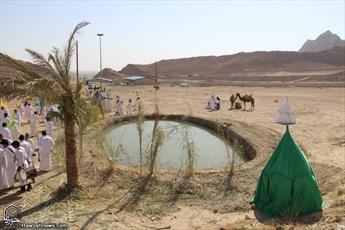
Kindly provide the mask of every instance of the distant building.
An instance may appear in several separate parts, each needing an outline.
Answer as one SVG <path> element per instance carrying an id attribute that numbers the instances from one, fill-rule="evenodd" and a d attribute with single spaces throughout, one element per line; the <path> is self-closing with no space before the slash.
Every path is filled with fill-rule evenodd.
<path id="1" fill-rule="evenodd" d="M 96 74 L 89 82 L 99 82 L 113 84 L 119 84 L 122 80 L 124 77 L 124 75 L 110 68 L 106 68 Z"/>
<path id="2" fill-rule="evenodd" d="M 134 85 L 135 83 L 136 82 L 145 78 L 141 76 L 127 76 L 129 77 L 125 77 L 124 80 L 126 81 L 127 85 Z"/>

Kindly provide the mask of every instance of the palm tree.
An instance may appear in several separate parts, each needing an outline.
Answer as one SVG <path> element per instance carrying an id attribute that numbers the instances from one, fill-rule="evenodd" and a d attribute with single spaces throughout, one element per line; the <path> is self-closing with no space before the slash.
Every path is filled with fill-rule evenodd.
<path id="1" fill-rule="evenodd" d="M 80 30 L 89 24 L 88 22 L 80 22 L 74 29 L 70 35 L 67 44 L 62 53 L 59 49 L 54 47 L 47 58 L 34 50 L 26 49 L 33 59 L 34 63 L 40 67 L 40 71 L 12 58 L 7 55 L 0 53 L 0 61 L 15 69 L 17 71 L 15 75 L 0 78 L 0 89 L 1 87 L 0 97 L 6 97 L 10 98 L 28 96 L 38 96 L 44 100 L 51 103 L 58 104 L 61 109 L 61 118 L 64 122 L 65 147 L 66 159 L 67 188 L 71 191 L 78 187 L 78 177 L 76 135 L 74 128 L 76 123 L 85 115 L 84 111 L 86 102 L 81 92 L 82 88 L 82 82 L 77 82 L 76 87 L 71 81 L 70 67 L 75 48 L 75 37 Z"/>

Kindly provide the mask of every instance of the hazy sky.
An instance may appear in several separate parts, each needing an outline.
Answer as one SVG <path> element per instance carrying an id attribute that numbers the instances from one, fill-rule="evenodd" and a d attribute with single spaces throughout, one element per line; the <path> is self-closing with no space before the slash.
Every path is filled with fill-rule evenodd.
<path id="1" fill-rule="evenodd" d="M 96 33 L 104 33 L 102 40 L 103 66 L 119 70 L 129 63 L 145 64 L 164 59 L 209 55 L 218 55 L 231 54 L 243 51 L 298 50 L 307 39 L 315 39 L 319 34 L 329 30 L 344 38 L 345 0 L 335 1 L 330 0 L 322 1 L 150 1 L 62 1 L 53 0 L 30 1 L 0 0 L 0 51 L 19 59 L 30 60 L 29 56 L 24 49 L 30 48 L 47 55 L 53 46 L 62 48 L 65 44 L 69 34 L 77 23 L 84 20 L 90 22 L 89 26 L 85 27 L 79 37 L 80 71 L 99 70 L 99 40 Z"/>

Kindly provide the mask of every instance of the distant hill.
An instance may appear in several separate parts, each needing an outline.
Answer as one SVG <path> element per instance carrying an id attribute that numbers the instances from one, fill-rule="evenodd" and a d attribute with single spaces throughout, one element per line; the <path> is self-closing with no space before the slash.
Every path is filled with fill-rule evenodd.
<path id="1" fill-rule="evenodd" d="M 121 81 L 124 76 L 124 75 L 110 68 L 104 68 L 104 69 L 96 74 L 92 79 L 103 78 L 109 79 L 115 81 L 113 82 L 120 81 Z"/>
<path id="2" fill-rule="evenodd" d="M 15 76 L 19 73 L 9 65 L 8 64 L 4 62 L 0 59 L 0 77 L 10 77 Z M 47 73 L 47 70 L 39 66 L 29 62 L 26 62 L 19 60 L 18 61 L 23 64 L 29 69 L 36 72 L 41 73 Z"/>
<path id="3" fill-rule="evenodd" d="M 321 34 L 314 40 L 307 40 L 300 49 L 299 52 L 317 52 L 330 49 L 336 47 L 344 47 L 345 45 L 345 40 L 343 40 L 336 34 L 334 34 L 328 30 L 328 31 L 325 32 Z"/>
<path id="4" fill-rule="evenodd" d="M 273 73 L 287 72 L 296 73 L 301 72 L 338 70 L 345 67 L 345 47 L 336 47 L 332 49 L 315 53 L 303 52 L 296 52 L 278 51 L 264 52 L 264 51 L 245 53 L 238 53 L 233 55 L 217 56 L 207 56 L 186 58 L 165 60 L 159 61 L 157 64 L 160 78 L 185 78 L 189 76 L 194 77 L 205 77 L 210 78 L 220 76 L 224 77 L 229 76 L 246 76 L 269 75 Z M 146 65 L 140 65 L 130 64 L 123 68 L 120 73 L 127 75 L 154 76 L 154 63 Z"/>

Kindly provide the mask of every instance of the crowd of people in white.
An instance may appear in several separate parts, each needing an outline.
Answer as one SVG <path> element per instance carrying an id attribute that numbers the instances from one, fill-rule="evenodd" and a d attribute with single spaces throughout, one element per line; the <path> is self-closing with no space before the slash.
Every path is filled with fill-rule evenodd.
<path id="1" fill-rule="evenodd" d="M 41 104 L 39 98 L 35 98 L 30 102 L 26 101 L 22 103 L 17 103 L 16 107 L 11 117 L 6 106 L 1 106 L 0 111 L 0 121 L 1 125 L 0 130 L 0 191 L 10 189 L 14 187 L 16 181 L 18 181 L 20 188 L 20 192 L 30 191 L 32 188 L 32 183 L 35 183 L 35 177 L 26 178 L 28 173 L 36 170 L 35 161 L 40 163 L 38 167 L 40 172 L 46 172 L 52 170 L 52 160 L 51 156 L 52 150 L 55 144 L 53 138 L 54 122 L 47 116 L 49 111 L 54 111 L 53 105 L 47 104 L 41 108 Z M 114 116 L 121 116 L 125 115 L 124 102 L 117 95 L 114 100 L 107 93 L 100 91 L 95 92 L 93 96 L 100 100 L 103 108 L 105 112 L 111 112 L 115 110 Z M 130 98 L 126 107 L 126 111 L 129 116 L 132 112 L 141 110 L 141 100 L 139 95 L 137 95 L 134 104 Z M 39 136 L 37 129 L 38 123 L 45 123 L 45 128 Z M 28 124 L 30 132 L 23 132 L 22 124 Z M 38 137 L 35 144 L 33 137 Z M 34 158 L 38 155 L 37 159 Z"/>
<path id="2" fill-rule="evenodd" d="M 123 99 L 122 101 L 119 96 L 115 96 L 114 100 L 111 96 L 110 98 L 110 93 L 104 89 L 96 89 L 93 95 L 96 99 L 101 101 L 102 109 L 103 107 L 104 112 L 111 112 L 115 107 L 115 116 L 121 116 L 125 115 L 124 103 Z M 139 95 L 137 93 L 135 100 L 134 105 L 132 99 L 129 99 L 126 107 L 127 113 L 128 115 L 132 115 L 132 111 L 140 111 L 141 109 L 141 100 Z M 89 94 L 90 95 L 92 95 L 92 89 Z"/>
<path id="3" fill-rule="evenodd" d="M 127 111 L 127 114 L 130 115 L 132 114 L 132 110 L 135 111 L 140 111 L 141 109 L 141 100 L 139 96 L 136 96 L 135 102 L 133 105 L 132 99 L 129 99 L 126 107 Z M 115 105 L 115 116 L 123 116 L 124 114 L 124 104 L 123 100 L 121 100 L 119 96 L 116 96 Z"/>
<path id="4" fill-rule="evenodd" d="M 39 168 L 41 172 L 51 171 L 52 167 L 51 154 L 54 145 L 53 134 L 53 122 L 47 117 L 47 113 L 52 110 L 52 106 L 46 105 L 41 108 L 38 97 L 36 98 L 35 106 L 31 106 L 31 104 L 27 102 L 17 104 L 17 108 L 13 110 L 13 114 L 11 117 L 8 110 L 5 106 L 1 106 L 0 111 L 0 121 L 1 125 L 0 130 L 0 191 L 13 188 L 15 184 L 15 180 L 19 182 L 20 192 L 30 191 L 35 180 L 34 176 L 29 179 L 27 177 L 27 172 L 36 172 L 35 158 L 36 154 L 35 144 L 38 148 L 38 156 Z M 45 123 L 45 130 L 41 131 L 41 135 L 36 144 L 32 138 L 38 136 L 37 128 L 38 122 Z M 30 132 L 23 132 L 22 124 L 28 123 L 30 127 Z"/>

